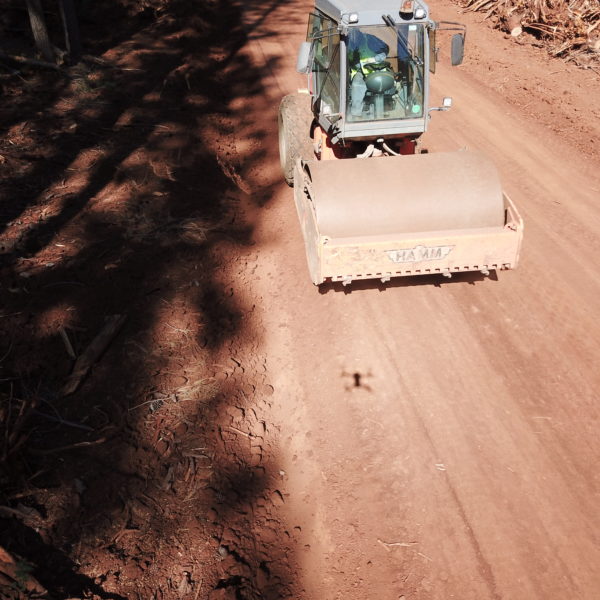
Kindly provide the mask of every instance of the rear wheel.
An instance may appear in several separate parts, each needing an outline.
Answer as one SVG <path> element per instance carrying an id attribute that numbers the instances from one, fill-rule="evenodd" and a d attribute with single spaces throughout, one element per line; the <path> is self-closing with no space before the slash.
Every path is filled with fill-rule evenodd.
<path id="1" fill-rule="evenodd" d="M 311 97 L 307 94 L 296 93 L 284 97 L 280 105 L 278 121 L 279 129 L 279 147 L 281 167 L 287 184 L 293 186 L 294 167 L 297 159 L 309 160 L 315 155 L 310 134 L 310 129 L 313 118 L 311 107 Z"/>

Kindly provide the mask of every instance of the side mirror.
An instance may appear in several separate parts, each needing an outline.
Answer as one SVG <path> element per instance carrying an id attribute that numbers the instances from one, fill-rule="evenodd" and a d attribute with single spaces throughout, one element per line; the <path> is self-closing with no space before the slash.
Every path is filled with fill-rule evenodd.
<path id="1" fill-rule="evenodd" d="M 451 45 L 451 62 L 452 66 L 456 66 L 462 64 L 464 56 L 464 34 L 456 34 L 452 36 Z"/>
<path id="2" fill-rule="evenodd" d="M 297 72 L 306 74 L 310 72 L 311 63 L 310 59 L 311 55 L 311 50 L 312 46 L 311 42 L 303 42 L 300 47 L 298 54 L 296 68 Z"/>

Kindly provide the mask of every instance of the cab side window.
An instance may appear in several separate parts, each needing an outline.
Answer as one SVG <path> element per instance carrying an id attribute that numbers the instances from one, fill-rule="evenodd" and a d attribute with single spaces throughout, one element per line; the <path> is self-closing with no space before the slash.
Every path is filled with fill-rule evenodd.
<path id="1" fill-rule="evenodd" d="M 334 114 L 339 112 L 340 90 L 340 61 L 339 57 L 340 37 L 338 34 L 330 36 L 328 46 L 329 66 L 321 88 L 320 93 L 323 114 Z"/>
<path id="2" fill-rule="evenodd" d="M 313 42 L 312 53 L 313 57 L 312 66 L 312 73 L 315 97 L 321 100 L 324 106 L 328 107 L 331 114 L 339 112 L 339 92 L 340 70 L 339 57 L 340 37 L 335 23 L 327 17 L 319 13 L 312 13 L 309 18 L 307 40 Z"/>

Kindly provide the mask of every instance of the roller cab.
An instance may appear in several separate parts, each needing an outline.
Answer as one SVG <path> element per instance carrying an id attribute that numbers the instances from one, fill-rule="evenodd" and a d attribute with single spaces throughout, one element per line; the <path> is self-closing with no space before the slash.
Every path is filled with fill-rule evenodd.
<path id="1" fill-rule="evenodd" d="M 428 5 L 422 0 L 315 0 L 314 11 L 309 15 L 306 39 L 298 52 L 297 71 L 307 75 L 307 93 L 290 94 L 282 99 L 279 111 L 279 144 L 282 172 L 287 183 L 294 186 L 295 202 L 303 233 L 311 279 L 317 286 L 327 280 L 349 282 L 362 279 L 378 279 L 438 273 L 449 277 L 458 272 L 477 271 L 487 275 L 490 271 L 514 268 L 518 263 L 524 224 L 512 202 L 502 190 L 495 166 L 482 154 L 464 151 L 434 154 L 419 153 L 421 136 L 427 129 L 432 112 L 450 110 L 452 99 L 446 96 L 439 107 L 430 103 L 429 80 L 436 69 L 438 32 L 452 31 L 450 63 L 457 67 L 463 60 L 466 29 L 461 23 L 432 21 Z"/>

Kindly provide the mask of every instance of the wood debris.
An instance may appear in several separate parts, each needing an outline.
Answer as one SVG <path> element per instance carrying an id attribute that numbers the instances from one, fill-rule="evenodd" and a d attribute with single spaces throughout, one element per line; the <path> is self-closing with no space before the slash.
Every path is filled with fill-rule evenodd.
<path id="1" fill-rule="evenodd" d="M 105 325 L 101 331 L 79 357 L 76 362 L 72 372 L 62 390 L 62 395 L 65 396 L 74 393 L 93 365 L 100 357 L 124 324 L 126 317 L 123 315 L 113 315 L 107 319 Z"/>
<path id="2" fill-rule="evenodd" d="M 487 18 L 494 18 L 500 27 L 515 37 L 519 36 L 522 31 L 527 31 L 547 43 L 551 55 L 576 60 L 585 56 L 586 60 L 600 60 L 600 3 L 596 0 L 463 0 L 463 4 L 468 10 L 485 12 Z"/>

